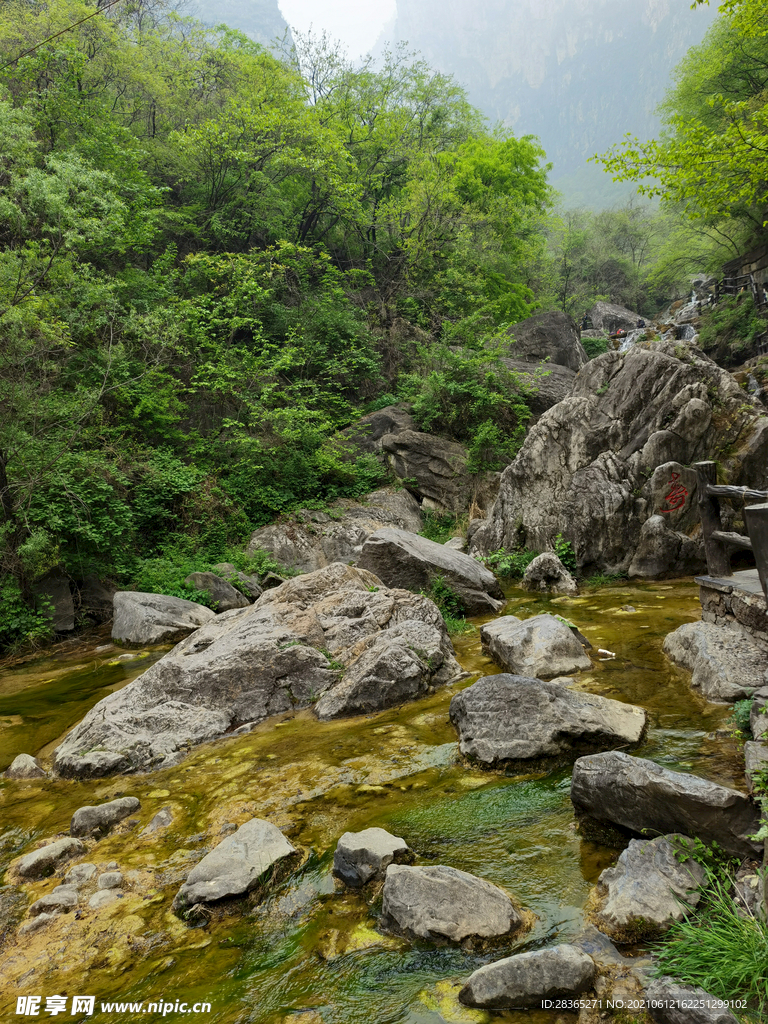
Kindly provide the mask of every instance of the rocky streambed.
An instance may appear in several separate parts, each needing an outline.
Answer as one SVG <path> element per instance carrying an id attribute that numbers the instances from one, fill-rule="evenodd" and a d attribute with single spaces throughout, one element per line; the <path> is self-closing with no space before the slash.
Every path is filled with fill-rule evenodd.
<path id="1" fill-rule="evenodd" d="M 84 781 L 39 779 L 0 782 L 0 853 L 3 867 L 41 840 L 68 834 L 72 815 L 80 807 L 133 796 L 141 804 L 101 839 L 82 838 L 86 851 L 75 860 L 95 864 L 93 877 L 80 882 L 78 908 L 18 935 L 30 903 L 51 894 L 61 876 L 18 882 L 9 871 L 0 894 L 3 947 L 0 957 L 0 990 L 4 1014 L 19 995 L 95 995 L 98 1001 L 210 1001 L 208 1020 L 347 1024 L 367 1020 L 419 1023 L 491 1021 L 491 1014 L 458 1004 L 458 993 L 473 971 L 502 956 L 572 940 L 583 930 L 585 906 L 601 871 L 615 861 L 624 844 L 615 832 L 579 834 L 570 795 L 569 764 L 485 771 L 461 759 L 448 713 L 451 698 L 479 677 L 502 671 L 481 649 L 479 631 L 454 640 L 458 661 L 469 677 L 399 707 L 362 717 L 321 721 L 308 709 L 272 717 L 247 734 L 197 747 L 178 764 L 156 772 Z M 661 652 L 665 635 L 700 612 L 693 584 L 667 582 L 615 585 L 576 597 L 546 598 L 511 589 L 505 613 L 524 618 L 547 611 L 571 618 L 592 644 L 592 667 L 578 674 L 572 687 L 646 709 L 649 729 L 633 754 L 737 788 L 743 787 L 743 761 L 735 743 L 721 731 L 730 709 L 707 702 L 690 688 L 688 674 L 672 665 Z M 330 873 L 339 836 L 372 827 L 403 837 L 421 865 L 448 865 L 503 887 L 533 916 L 530 929 L 489 951 L 480 945 L 437 946 L 380 932 L 381 896 L 341 887 Z M 7 670 L 0 678 L 1 769 L 20 751 L 48 754 L 62 734 L 108 691 L 122 686 L 168 649 L 150 650 L 130 659 L 103 640 L 92 649 Z M 281 830 L 297 853 L 267 899 L 225 902 L 185 923 L 172 910 L 173 899 L 192 868 L 237 827 L 253 818 L 266 818 Z M 576 1018 L 536 1011 L 503 1011 L 492 1018 L 543 1024 Z M 99 1020 L 122 1020 L 125 1014 L 100 1013 Z M 496 617 L 488 615 L 472 620 L 478 626 Z"/>

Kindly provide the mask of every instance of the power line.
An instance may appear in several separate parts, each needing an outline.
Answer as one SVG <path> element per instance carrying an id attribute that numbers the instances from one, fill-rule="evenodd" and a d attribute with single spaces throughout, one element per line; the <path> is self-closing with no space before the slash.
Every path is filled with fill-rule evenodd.
<path id="1" fill-rule="evenodd" d="M 0 72 L 16 63 L 24 57 L 31 54 L 44 45 L 54 39 L 72 30 L 96 16 L 103 13 L 121 0 L 110 0 L 88 16 L 48 37 L 29 49 L 24 51 L 15 58 L 0 66 Z"/>

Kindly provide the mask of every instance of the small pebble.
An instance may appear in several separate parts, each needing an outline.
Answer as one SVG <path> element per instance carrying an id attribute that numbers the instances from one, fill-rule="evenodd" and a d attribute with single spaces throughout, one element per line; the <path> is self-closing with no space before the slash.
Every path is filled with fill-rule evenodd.
<path id="1" fill-rule="evenodd" d="M 123 882 L 123 876 L 121 872 L 117 871 L 109 871 L 100 875 L 98 879 L 97 886 L 99 890 L 107 890 L 119 888 Z"/>

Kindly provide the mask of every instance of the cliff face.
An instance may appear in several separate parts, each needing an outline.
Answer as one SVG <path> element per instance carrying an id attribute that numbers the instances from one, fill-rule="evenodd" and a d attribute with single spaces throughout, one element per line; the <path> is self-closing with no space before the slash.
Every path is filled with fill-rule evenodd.
<path id="1" fill-rule="evenodd" d="M 288 27 L 280 11 L 277 0 L 197 0 L 195 15 L 207 24 L 217 24 L 224 23 L 245 33 L 265 47 L 271 46 L 275 40 L 283 37 Z"/>
<path id="2" fill-rule="evenodd" d="M 468 89 L 470 100 L 492 119 L 506 122 L 517 134 L 538 134 L 558 175 L 577 169 L 587 157 L 620 140 L 627 131 L 650 136 L 659 126 L 652 112 L 670 83 L 670 72 L 689 47 L 699 42 L 717 13 L 713 6 L 691 11 L 688 0 L 482 0 L 398 0 L 398 14 L 390 42 L 405 41 L 441 71 L 452 74 Z"/>

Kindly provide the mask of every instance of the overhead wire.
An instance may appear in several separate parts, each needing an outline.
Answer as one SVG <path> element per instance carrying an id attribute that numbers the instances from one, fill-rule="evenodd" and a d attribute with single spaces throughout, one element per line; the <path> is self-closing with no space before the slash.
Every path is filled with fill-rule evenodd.
<path id="1" fill-rule="evenodd" d="M 113 6 L 120 2 L 120 0 L 108 0 L 108 2 L 86 17 L 53 34 L 34 46 L 24 51 L 11 60 L 0 66 L 0 72 L 16 63 L 24 57 L 33 53 L 38 49 L 54 39 L 66 33 L 71 31 L 91 19 L 104 12 Z"/>

